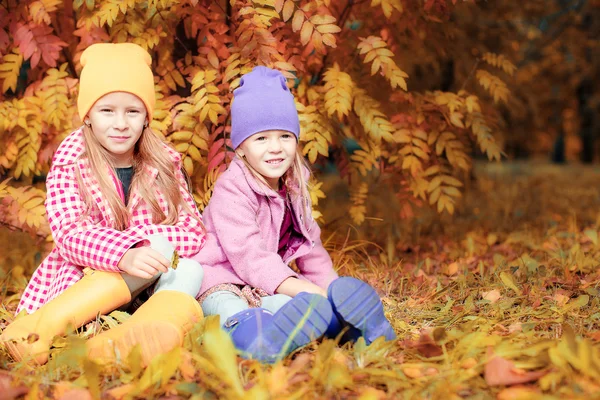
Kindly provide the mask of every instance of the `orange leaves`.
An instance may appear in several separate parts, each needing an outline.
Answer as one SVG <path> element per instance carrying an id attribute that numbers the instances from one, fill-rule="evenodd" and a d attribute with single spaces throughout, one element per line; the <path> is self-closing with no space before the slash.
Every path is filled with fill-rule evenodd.
<path id="1" fill-rule="evenodd" d="M 489 160 L 501 160 L 501 151 L 499 146 L 491 134 L 491 130 L 487 125 L 484 117 L 480 112 L 475 112 L 467 116 L 467 122 L 466 126 L 471 128 L 476 137 L 478 143 L 481 149 L 487 156 Z"/>
<path id="2" fill-rule="evenodd" d="M 6 207 L 7 213 L 6 212 L 7 222 L 16 227 L 20 227 L 23 229 L 32 229 L 37 230 L 47 225 L 46 214 L 44 204 L 46 196 L 45 192 L 36 188 L 27 186 L 17 187 L 8 186 L 8 179 L 0 183 L 0 203 Z"/>
<path id="3" fill-rule="evenodd" d="M 403 12 L 403 8 L 400 0 L 371 0 L 371 6 L 374 7 L 381 5 L 383 12 L 387 19 L 391 18 L 394 8 L 399 12 Z"/>
<path id="4" fill-rule="evenodd" d="M 30 59 L 31 67 L 35 69 L 41 58 L 48 66 L 55 67 L 60 52 L 67 44 L 54 35 L 52 35 L 52 28 L 48 26 L 38 25 L 33 22 L 26 24 L 19 22 L 14 33 L 15 44 L 19 45 L 19 49 L 25 60 Z"/>
<path id="5" fill-rule="evenodd" d="M 364 222 L 365 218 L 366 210 L 366 201 L 368 194 L 368 184 L 365 182 L 363 182 L 358 185 L 351 191 L 350 195 L 350 199 L 352 204 L 349 210 L 349 214 L 353 221 L 356 225 L 360 225 Z"/>
<path id="6" fill-rule="evenodd" d="M 510 76 L 513 76 L 516 70 L 516 66 L 511 62 L 503 55 L 499 55 L 492 53 L 487 52 L 481 58 L 489 64 L 493 66 L 501 69 Z"/>
<path id="7" fill-rule="evenodd" d="M 23 60 L 23 58 L 18 48 L 14 48 L 12 54 L 5 55 L 2 59 L 2 64 L 0 64 L 0 79 L 4 80 L 3 82 L 2 91 L 7 92 L 9 88 L 14 92 L 16 91 L 17 81 L 20 71 Z"/>
<path id="8" fill-rule="evenodd" d="M 50 13 L 55 12 L 59 5 L 63 3 L 61 0 L 36 0 L 29 5 L 29 12 L 34 22 L 39 25 L 43 23 L 47 25 L 51 25 L 51 20 Z"/>
<path id="9" fill-rule="evenodd" d="M 476 73 L 476 77 L 481 86 L 485 88 L 491 94 L 493 98 L 495 103 L 502 101 L 506 103 L 508 99 L 510 92 L 505 83 L 501 79 L 490 73 L 484 70 L 479 69 Z"/>
<path id="10" fill-rule="evenodd" d="M 380 109 L 380 104 L 375 100 L 369 96 L 365 90 L 358 88 L 354 89 L 354 110 L 359 117 L 362 125 L 365 130 L 370 136 L 375 143 L 379 143 L 383 140 L 389 142 L 393 141 L 392 133 L 394 129 L 387 117 Z"/>
<path id="11" fill-rule="evenodd" d="M 449 175 L 441 174 L 434 177 L 429 183 L 427 190 L 430 194 L 429 200 L 429 204 L 433 205 L 437 203 L 437 210 L 441 213 L 446 209 L 451 214 L 453 214 L 455 205 L 456 198 L 460 197 L 462 193 L 457 189 L 463 185 L 459 180 Z"/>
<path id="12" fill-rule="evenodd" d="M 368 63 L 372 61 L 371 70 L 371 76 L 381 70 L 382 75 L 386 77 L 390 82 L 392 89 L 399 87 L 406 91 L 407 91 L 407 86 L 405 78 L 409 76 L 397 66 L 393 59 L 394 53 L 387 49 L 387 44 L 381 37 L 375 36 L 370 36 L 366 38 L 361 38 L 357 48 L 360 54 L 365 54 L 364 62 Z"/>
<path id="13" fill-rule="evenodd" d="M 300 40 L 302 45 L 307 46 L 310 42 L 317 51 L 323 52 L 325 50 L 324 45 L 335 48 L 336 46 L 336 40 L 334 35 L 342 30 L 335 24 L 336 18 L 327 14 L 315 14 L 308 18 L 303 10 L 297 10 L 294 14 L 292 21 L 292 28 L 294 32 L 300 31 Z"/>
<path id="14" fill-rule="evenodd" d="M 399 148 L 398 152 L 403 158 L 402 165 L 402 169 L 406 170 L 410 170 L 412 176 L 418 175 L 423 168 L 422 166 L 424 162 L 428 161 L 430 157 L 430 148 L 427 142 L 428 136 L 426 132 L 420 129 L 401 129 L 395 133 L 393 138 L 396 143 L 403 144 L 403 146 Z"/>
<path id="15" fill-rule="evenodd" d="M 465 151 L 465 147 L 453 132 L 449 131 L 445 131 L 440 134 L 439 132 L 432 132 L 427 142 L 431 145 L 435 144 L 435 151 L 438 156 L 442 155 L 445 151 L 445 155 L 448 161 L 453 167 L 468 170 L 470 167 L 470 158 Z"/>
<path id="16" fill-rule="evenodd" d="M 354 84 L 350 75 L 342 71 L 337 63 L 333 63 L 335 64 L 324 73 L 325 89 L 325 107 L 329 116 L 332 116 L 335 112 L 340 120 L 345 116 L 348 116 L 352 108 L 352 95 Z"/>

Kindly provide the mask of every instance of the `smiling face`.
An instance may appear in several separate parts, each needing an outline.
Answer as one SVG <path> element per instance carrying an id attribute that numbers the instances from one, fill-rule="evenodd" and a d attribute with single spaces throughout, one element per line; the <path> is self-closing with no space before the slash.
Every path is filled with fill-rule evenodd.
<path id="1" fill-rule="evenodd" d="M 249 137 L 239 146 L 238 152 L 241 156 L 245 156 L 247 163 L 257 172 L 263 176 L 272 189 L 278 190 L 279 186 L 279 180 L 291 166 L 295 157 L 297 145 L 297 141 L 295 135 L 289 132 L 280 130 L 270 130 L 257 133 Z"/>
<path id="2" fill-rule="evenodd" d="M 115 167 L 126 167 L 131 166 L 134 148 L 142 133 L 147 120 L 147 113 L 144 103 L 135 95 L 125 92 L 113 92 L 102 97 L 93 105 L 84 121 L 91 129 L 94 136 L 105 149 L 114 157 Z"/>

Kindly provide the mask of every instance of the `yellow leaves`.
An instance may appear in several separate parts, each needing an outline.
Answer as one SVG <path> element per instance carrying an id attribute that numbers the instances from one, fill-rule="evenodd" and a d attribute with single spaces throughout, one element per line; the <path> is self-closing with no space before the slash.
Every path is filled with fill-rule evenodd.
<path id="1" fill-rule="evenodd" d="M 356 225 L 360 225 L 364 222 L 365 218 L 366 211 L 366 207 L 365 203 L 368 195 L 368 185 L 366 182 L 362 182 L 356 186 L 351 188 L 350 196 L 351 206 L 349 210 L 349 214 L 353 221 Z"/>
<path id="2" fill-rule="evenodd" d="M 53 125 L 57 130 L 61 129 L 64 120 L 69 119 L 69 107 L 71 102 L 68 95 L 68 86 L 65 79 L 69 75 L 66 71 L 68 64 L 64 63 L 59 69 L 49 69 L 46 75 L 38 89 L 37 95 L 42 101 L 42 107 L 44 115 L 44 119 L 49 125 Z"/>
<path id="3" fill-rule="evenodd" d="M 461 193 L 457 188 L 462 186 L 462 183 L 457 179 L 449 175 L 441 174 L 434 177 L 429 183 L 427 188 L 427 192 L 430 193 L 429 200 L 429 204 L 433 205 L 437 203 L 437 210 L 440 214 L 445 209 L 451 214 L 453 215 L 455 203 L 457 198 L 461 197 Z"/>
<path id="4" fill-rule="evenodd" d="M 493 98 L 495 103 L 499 103 L 500 101 L 507 102 L 510 92 L 505 83 L 501 79 L 494 75 L 484 70 L 479 69 L 476 73 L 476 77 L 481 86 L 485 88 L 490 93 Z"/>
<path id="5" fill-rule="evenodd" d="M 325 87 L 325 108 L 330 118 L 335 112 L 340 120 L 345 116 L 348 116 L 352 108 L 352 95 L 354 84 L 350 75 L 342 71 L 336 62 L 332 67 L 326 70 L 324 74 Z"/>
<path id="6" fill-rule="evenodd" d="M 391 143 L 394 139 L 392 135 L 394 129 L 387 117 L 380 109 L 380 104 L 375 100 L 369 96 L 365 90 L 359 88 L 355 88 L 354 93 L 354 110 L 359 117 L 362 126 L 375 143 L 379 144 L 383 140 Z"/>
<path id="7" fill-rule="evenodd" d="M 8 220 L 13 226 L 25 228 L 28 227 L 37 230 L 47 225 L 46 214 L 44 204 L 46 196 L 45 192 L 36 188 L 28 186 L 16 187 L 8 186 L 8 179 L 0 183 L 0 199 L 9 197 L 10 202 L 7 208 L 10 211 L 7 214 Z"/>
<path id="8" fill-rule="evenodd" d="M 361 148 L 354 151 L 350 157 L 351 161 L 353 167 L 357 169 L 362 176 L 366 176 L 368 172 L 374 168 L 377 168 L 379 163 L 379 159 L 381 156 L 381 147 L 371 142 L 366 143 L 360 143 Z"/>
<path id="9" fill-rule="evenodd" d="M 312 209 L 312 213 L 313 219 L 318 219 L 322 217 L 322 215 L 316 208 L 318 204 L 319 200 L 326 197 L 325 193 L 321 189 L 323 182 L 314 182 L 309 185 L 309 193 L 311 200 Z"/>
<path id="10" fill-rule="evenodd" d="M 126 14 L 128 10 L 135 8 L 136 0 L 105 0 L 107 1 L 102 1 L 99 10 L 95 12 L 92 21 L 95 25 L 101 28 L 106 24 L 111 28 L 113 24 L 117 19 L 120 14 Z"/>
<path id="11" fill-rule="evenodd" d="M 402 156 L 402 169 L 411 171 L 411 176 L 416 176 L 422 169 L 423 162 L 428 161 L 430 157 L 430 148 L 427 142 L 428 134 L 420 129 L 415 129 L 411 130 L 407 129 L 399 129 L 394 135 L 394 140 L 398 143 L 405 144 L 398 149 L 398 154 Z"/>
<path id="12" fill-rule="evenodd" d="M 549 349 L 548 354 L 553 365 L 570 376 L 573 374 L 569 366 L 577 370 L 577 373 L 587 377 L 596 382 L 600 381 L 600 347 L 594 345 L 587 339 L 576 337 L 572 329 L 567 324 L 563 328 L 563 337 L 557 346 Z"/>
<path id="13" fill-rule="evenodd" d="M 174 91 L 177 90 L 177 86 L 186 87 L 184 79 L 181 73 L 171 59 L 172 55 L 170 51 L 159 51 L 159 61 L 158 65 L 156 69 L 157 73 L 162 77 L 169 88 Z"/>
<path id="14" fill-rule="evenodd" d="M 464 150 L 464 146 L 454 133 L 449 131 L 445 131 L 438 135 L 436 134 L 431 135 L 429 143 L 431 144 L 435 143 L 435 151 L 438 156 L 445 152 L 446 157 L 451 165 L 456 168 L 460 168 L 467 171 L 470 167 L 470 158 Z"/>
<path id="15" fill-rule="evenodd" d="M 326 157 L 329 155 L 329 146 L 332 141 L 332 135 L 333 129 L 328 121 L 317 109 L 316 105 L 304 106 L 302 103 L 296 102 L 301 128 L 301 132 L 300 140 L 306 143 L 302 147 L 302 154 L 307 156 L 311 163 L 315 163 L 318 156 L 320 154 Z"/>
<path id="16" fill-rule="evenodd" d="M 477 142 L 482 150 L 487 156 L 489 160 L 500 160 L 501 156 L 501 150 L 491 133 L 491 129 L 487 125 L 485 119 L 482 114 L 478 112 L 473 113 L 468 115 L 466 121 L 467 119 L 466 128 L 471 127 L 473 133 L 475 134 Z"/>
<path id="17" fill-rule="evenodd" d="M 58 5 L 62 4 L 62 0 L 36 0 L 29 5 L 29 13 L 36 24 L 41 24 L 43 23 L 47 25 L 51 25 L 51 18 L 49 14 L 56 11 L 58 7 Z"/>
<path id="18" fill-rule="evenodd" d="M 215 126 L 218 122 L 218 116 L 225 113 L 226 111 L 221 104 L 221 98 L 216 94 L 219 94 L 219 90 L 213 82 L 216 80 L 217 74 L 217 70 L 201 70 L 196 73 L 192 79 L 192 86 L 194 109 L 194 113 L 199 115 L 200 122 L 204 122 L 208 118 Z"/>
<path id="19" fill-rule="evenodd" d="M 244 390 L 238 372 L 238 368 L 236 358 L 236 350 L 230 338 L 224 330 L 220 326 L 218 317 L 214 317 L 206 320 L 206 327 L 203 340 L 204 348 L 209 358 L 218 369 L 220 373 L 219 377 L 222 382 L 231 388 L 237 396 L 242 397 Z"/>
<path id="20" fill-rule="evenodd" d="M 409 76 L 397 66 L 393 59 L 394 53 L 387 49 L 387 44 L 381 37 L 375 36 L 370 36 L 366 38 L 360 38 L 360 43 L 356 46 L 360 54 L 366 54 L 364 61 L 366 64 L 372 61 L 371 70 L 371 75 L 375 75 L 379 70 L 389 80 L 392 88 L 400 87 L 407 92 L 407 86 L 405 78 Z"/>
<path id="21" fill-rule="evenodd" d="M 492 53 L 488 52 L 483 55 L 482 58 L 484 61 L 493 66 L 501 69 L 510 76 L 513 76 L 516 70 L 516 66 L 511 62 L 503 55 L 499 55 Z"/>
<path id="22" fill-rule="evenodd" d="M 371 0 L 371 7 L 375 7 L 381 5 L 383 12 L 387 19 L 390 19 L 392 15 L 394 9 L 402 13 L 403 9 L 402 4 L 400 0 Z"/>
<path id="23" fill-rule="evenodd" d="M 335 23 L 336 18 L 330 15 L 324 14 L 316 14 L 307 19 L 305 12 L 299 9 L 294 14 L 292 21 L 292 30 L 296 32 L 300 31 L 300 40 L 302 45 L 307 46 L 310 41 L 317 51 L 324 51 L 324 45 L 335 48 L 336 46 L 336 40 L 333 34 L 342 31 Z M 289 20 L 289 15 L 285 15 L 287 16 Z"/>
<path id="24" fill-rule="evenodd" d="M 2 59 L 2 64 L 0 64 L 0 79 L 4 79 L 2 89 L 3 93 L 7 92 L 10 88 L 14 92 L 16 91 L 17 83 L 21 67 L 23 61 L 23 57 L 20 52 L 18 47 L 12 48 L 12 54 L 6 54 Z"/>
<path id="25" fill-rule="evenodd" d="M 522 292 L 517 285 L 517 284 L 514 280 L 513 276 L 504 271 L 500 273 L 500 278 L 504 285 L 514 291 L 518 296 L 522 296 Z"/>
<path id="26" fill-rule="evenodd" d="M 169 380 L 176 372 L 181 362 L 182 352 L 181 347 L 175 347 L 170 351 L 160 355 L 153 359 L 146 369 L 133 390 L 133 394 L 140 394 L 152 387 L 166 384 Z"/>

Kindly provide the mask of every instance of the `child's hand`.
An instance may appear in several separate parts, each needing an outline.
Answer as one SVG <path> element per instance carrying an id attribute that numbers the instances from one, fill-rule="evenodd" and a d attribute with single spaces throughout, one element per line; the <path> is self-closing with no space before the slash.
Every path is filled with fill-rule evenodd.
<path id="1" fill-rule="evenodd" d="M 157 251 L 149 247 L 141 247 L 137 248 L 131 248 L 124 254 L 119 263 L 118 266 L 122 271 L 130 275 L 146 279 L 152 278 L 159 272 L 167 272 L 170 265 L 171 261 L 167 259 Z"/>
<path id="2" fill-rule="evenodd" d="M 324 289 L 308 281 L 301 280 L 297 278 L 293 277 L 289 277 L 281 283 L 279 287 L 276 289 L 276 293 L 283 294 L 293 297 L 302 292 L 317 294 L 327 298 L 327 291 Z"/>

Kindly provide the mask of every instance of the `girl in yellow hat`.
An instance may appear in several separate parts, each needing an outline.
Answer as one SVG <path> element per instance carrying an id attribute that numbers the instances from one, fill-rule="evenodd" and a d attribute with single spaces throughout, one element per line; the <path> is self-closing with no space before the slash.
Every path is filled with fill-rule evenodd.
<path id="1" fill-rule="evenodd" d="M 144 361 L 181 343 L 192 324 L 204 316 L 195 298 L 202 282 L 203 270 L 198 263 L 189 259 L 201 249 L 205 240 L 205 233 L 200 216 L 181 170 L 181 156 L 149 128 L 156 100 L 150 55 L 138 45 L 127 43 L 115 44 L 105 43 L 91 45 L 81 56 L 82 69 L 78 97 L 78 111 L 84 125 L 69 135 L 61 144 L 54 155 L 47 181 L 46 209 L 55 247 L 34 273 L 20 301 L 17 312 L 25 310 L 27 315 L 19 317 L 3 331 L 0 338 L 16 361 L 25 358 L 41 364 L 46 363 L 53 336 L 64 333 L 68 326 L 80 327 L 101 313 L 106 313 L 128 304 L 140 293 L 153 284 L 153 294 L 125 323 L 90 340 L 88 346 L 90 357 L 110 361 L 117 350 L 123 358 L 135 344 L 140 344 Z M 181 256 L 177 266 L 171 262 Z"/>

